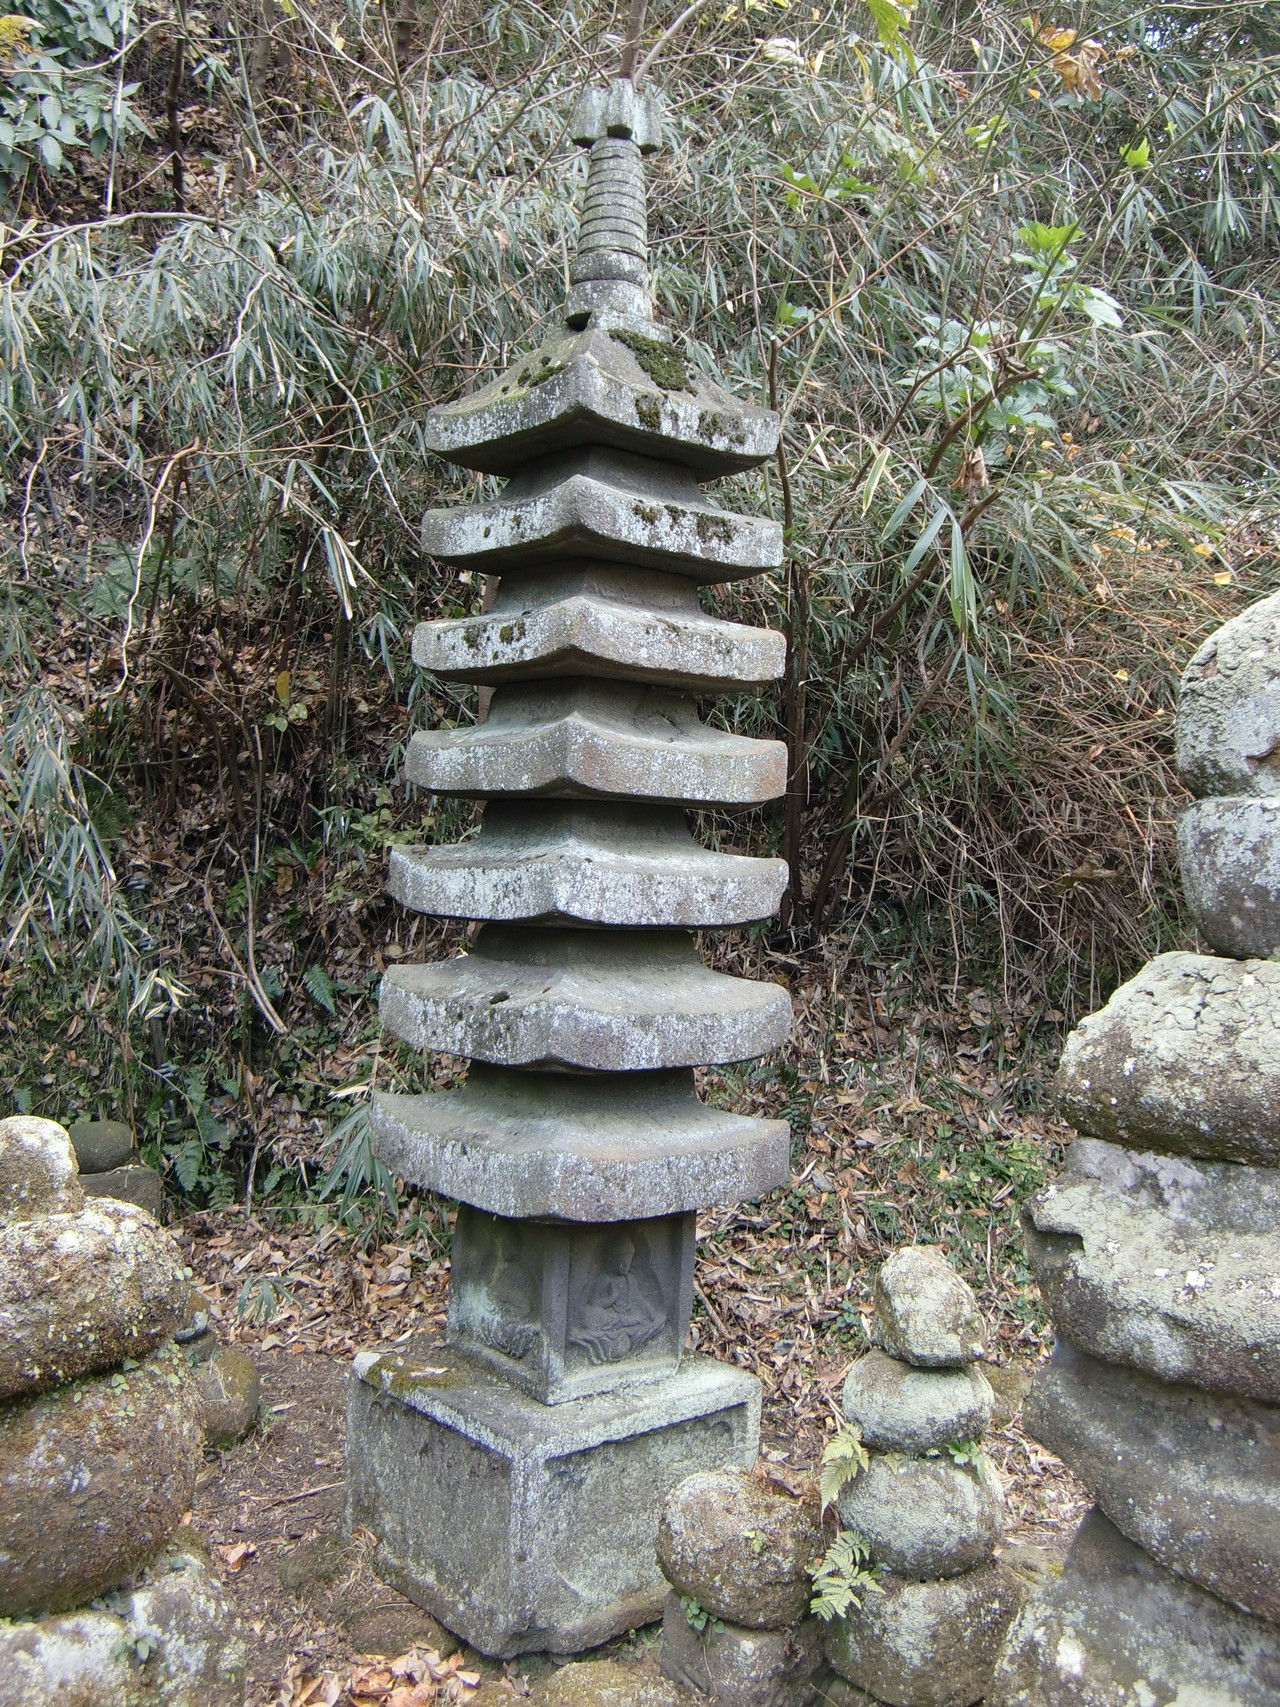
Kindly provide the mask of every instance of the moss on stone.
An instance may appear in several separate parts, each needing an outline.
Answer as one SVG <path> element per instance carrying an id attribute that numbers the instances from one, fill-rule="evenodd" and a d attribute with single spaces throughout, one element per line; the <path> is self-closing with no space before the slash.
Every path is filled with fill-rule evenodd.
<path id="1" fill-rule="evenodd" d="M 701 543 L 706 544 L 713 542 L 728 545 L 732 538 L 732 525 L 727 518 L 714 517 L 700 512 L 695 519 L 695 531 Z"/>
<path id="2" fill-rule="evenodd" d="M 655 433 L 661 431 L 661 401 L 654 395 L 646 394 L 635 398 L 635 412 L 640 423 L 650 431 Z"/>
<path id="3" fill-rule="evenodd" d="M 673 348 L 658 340 L 630 330 L 612 330 L 609 336 L 630 350 L 643 371 L 664 391 L 695 391 L 685 359 Z"/>

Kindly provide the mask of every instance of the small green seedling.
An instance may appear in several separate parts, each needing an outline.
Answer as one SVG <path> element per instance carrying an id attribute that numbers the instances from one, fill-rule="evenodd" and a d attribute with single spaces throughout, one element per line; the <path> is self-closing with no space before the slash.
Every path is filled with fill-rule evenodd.
<path id="1" fill-rule="evenodd" d="M 691 1628 L 705 1635 L 722 1633 L 724 1628 L 723 1622 L 701 1606 L 691 1595 L 681 1595 L 678 1600 L 684 1616 Z"/>

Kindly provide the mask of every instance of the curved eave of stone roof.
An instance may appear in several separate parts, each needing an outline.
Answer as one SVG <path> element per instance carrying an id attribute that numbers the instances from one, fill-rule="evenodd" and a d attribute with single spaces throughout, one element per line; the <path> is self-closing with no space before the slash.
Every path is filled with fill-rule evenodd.
<path id="1" fill-rule="evenodd" d="M 478 1067 L 460 1089 L 421 1096 L 377 1095 L 371 1118 L 375 1152 L 399 1176 L 493 1214 L 513 1217 L 544 1216 L 587 1223 L 675 1214 L 755 1197 L 785 1183 L 789 1175 L 789 1135 L 786 1123 L 729 1114 L 697 1102 L 687 1073 L 591 1077 L 561 1074 L 533 1075 Z"/>
<path id="2" fill-rule="evenodd" d="M 427 512 L 420 527 L 423 551 L 441 561 L 493 574 L 578 558 L 610 560 L 685 576 L 702 584 L 755 576 L 782 563 L 782 527 L 773 521 L 726 511 L 717 506 L 639 492 L 587 474 L 573 474 L 544 491 Z"/>
<path id="3" fill-rule="evenodd" d="M 676 933 L 505 929 L 491 926 L 478 940 L 476 951 L 437 964 L 392 966 L 383 977 L 379 1000 L 381 1023 L 414 1048 L 463 1056 L 502 1066 L 556 1066 L 604 1071 L 635 1071 L 753 1060 L 786 1042 L 791 1026 L 791 1001 L 784 987 L 716 973 L 699 962 L 690 937 Z"/>
<path id="4" fill-rule="evenodd" d="M 593 684 L 573 684 L 564 690 L 523 700 L 519 707 L 495 706 L 487 723 L 450 730 L 420 731 L 411 738 L 404 772 L 410 781 L 433 792 L 464 796 L 585 798 L 652 801 L 691 808 L 752 806 L 779 797 L 786 789 L 786 749 L 782 743 L 744 737 L 699 723 L 690 703 L 657 690 L 616 689 L 602 692 Z"/>
<path id="5" fill-rule="evenodd" d="M 404 906 L 434 916 L 524 923 L 570 921 L 592 925 L 700 928 L 727 927 L 769 917 L 776 908 L 786 881 L 786 862 L 718 853 L 698 846 L 686 832 L 682 842 L 638 841 L 630 847 L 594 834 L 589 825 L 548 824 L 532 836 L 486 826 L 474 840 L 438 847 L 393 847 L 387 888 Z"/>
<path id="6" fill-rule="evenodd" d="M 499 609 L 462 618 L 422 623 L 415 628 L 412 645 L 413 663 L 442 678 L 477 683 L 502 683 L 528 677 L 594 676 L 666 685 L 698 693 L 730 691 L 779 679 L 785 666 L 785 637 L 777 631 L 753 628 L 698 613 L 656 610 L 628 601 L 579 594 L 521 611 Z"/>
<path id="7" fill-rule="evenodd" d="M 684 465 L 706 480 L 756 467 L 775 452 L 780 430 L 776 414 L 742 402 L 691 366 L 674 346 L 657 335 L 595 328 L 576 334 L 558 333 L 500 377 L 470 396 L 431 410 L 426 421 L 426 440 L 431 449 L 453 463 L 485 473 L 507 475 L 529 460 L 585 446 L 605 446 Z"/>

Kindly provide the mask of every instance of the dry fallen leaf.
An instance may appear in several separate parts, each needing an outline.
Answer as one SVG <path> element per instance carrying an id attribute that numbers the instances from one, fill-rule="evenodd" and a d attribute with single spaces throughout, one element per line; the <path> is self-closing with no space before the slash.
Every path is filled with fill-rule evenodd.
<path id="1" fill-rule="evenodd" d="M 256 1546 L 249 1541 L 226 1545 L 218 1545 L 215 1549 L 229 1572 L 238 1572 L 243 1566 L 245 1562 L 256 1554 Z"/>

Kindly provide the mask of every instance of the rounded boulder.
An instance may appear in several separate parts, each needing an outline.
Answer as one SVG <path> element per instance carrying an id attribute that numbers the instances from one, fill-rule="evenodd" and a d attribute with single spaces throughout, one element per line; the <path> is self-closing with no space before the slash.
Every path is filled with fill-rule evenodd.
<path id="1" fill-rule="evenodd" d="M 76 1159 L 67 1131 L 56 1122 L 18 1114 L 0 1121 L 0 1221 L 9 1222 L 78 1210 L 83 1205 L 83 1193 L 78 1180 Z"/>
<path id="2" fill-rule="evenodd" d="M 1193 656 L 1181 679 L 1175 725 L 1177 770 L 1193 796 L 1280 794 L 1280 597 L 1279 592 L 1254 603 L 1211 635 Z"/>
<path id="3" fill-rule="evenodd" d="M 0 1407 L 0 1618 L 64 1610 L 91 1600 L 119 1584 L 158 1552 L 190 1506 L 202 1446 L 198 1398 L 181 1352 L 169 1345 L 132 1368 L 94 1377 Z"/>
<path id="4" fill-rule="evenodd" d="M 117 1201 L 90 1202 L 80 1212 L 0 1225 L 0 1398 L 33 1393 L 148 1353 L 167 1339 L 182 1322 L 187 1290 L 181 1255 L 170 1237 L 145 1212 Z"/>
<path id="5" fill-rule="evenodd" d="M 1195 801 L 1180 816 L 1177 835 L 1179 859 L 1184 891 L 1200 932 L 1216 952 L 1239 958 L 1268 958 L 1280 950 L 1280 798 L 1226 798 Z"/>
<path id="6" fill-rule="evenodd" d="M 973 1362 L 985 1354 L 985 1333 L 973 1292 L 936 1249 L 916 1245 L 896 1252 L 881 1266 L 875 1285 L 871 1337 L 874 1344 L 891 1356 L 919 1368 L 952 1368 Z"/>
<path id="7" fill-rule="evenodd" d="M 745 1470 L 726 1469 L 698 1472 L 682 1481 L 667 1498 L 659 1523 L 657 1546 L 659 1565 L 674 1587 L 714 1616 L 751 1629 L 775 1629 L 790 1624 L 807 1613 L 811 1590 L 808 1567 L 822 1548 L 816 1503 L 794 1499 Z"/>
<path id="8" fill-rule="evenodd" d="M 209 1445 L 219 1448 L 233 1447 L 248 1434 L 256 1419 L 260 1402 L 260 1379 L 256 1366 L 244 1352 L 229 1346 L 215 1346 L 208 1355 L 195 1363 L 195 1376 L 201 1399 L 205 1439 Z"/>
<path id="9" fill-rule="evenodd" d="M 903 1707 L 970 1707 L 986 1695 L 1004 1639 L 1026 1596 L 1021 1584 L 998 1564 L 988 1564 L 963 1575 L 936 1582 L 917 1583 L 888 1575 L 881 1579 L 881 1592 L 865 1594 L 861 1607 L 830 1623 L 825 1642 L 826 1656 L 835 1673 L 855 1686 L 873 1692 L 873 1699 Z"/>
<path id="10" fill-rule="evenodd" d="M 904 1576 L 920 1579 L 956 1576 L 988 1560 L 1003 1529 L 1004 1497 L 1000 1482 L 985 1455 L 977 1451 L 970 1460 L 959 1464 L 946 1454 L 932 1459 L 873 1455 L 870 1465 L 842 1490 L 837 1504 L 843 1524 L 863 1535 L 876 1562 Z"/>
<path id="11" fill-rule="evenodd" d="M 996 1398 L 984 1373 L 972 1364 L 956 1369 L 920 1369 L 907 1365 L 875 1348 L 853 1365 L 843 1386 L 843 1414 L 858 1427 L 864 1444 L 870 1448 L 920 1454 L 953 1442 L 980 1439 L 990 1425 Z"/>
<path id="12" fill-rule="evenodd" d="M 132 1129 L 124 1122 L 112 1120 L 91 1120 L 74 1123 L 67 1129 L 81 1172 L 86 1175 L 100 1173 L 126 1165 L 133 1157 L 135 1145 Z"/>
<path id="13" fill-rule="evenodd" d="M 0 1623 L 0 1707 L 242 1707 L 245 1694 L 246 1645 L 231 1602 L 206 1562 L 194 1554 L 169 1552 L 137 1584 L 102 1598 L 95 1606 L 42 1618 Z"/>

